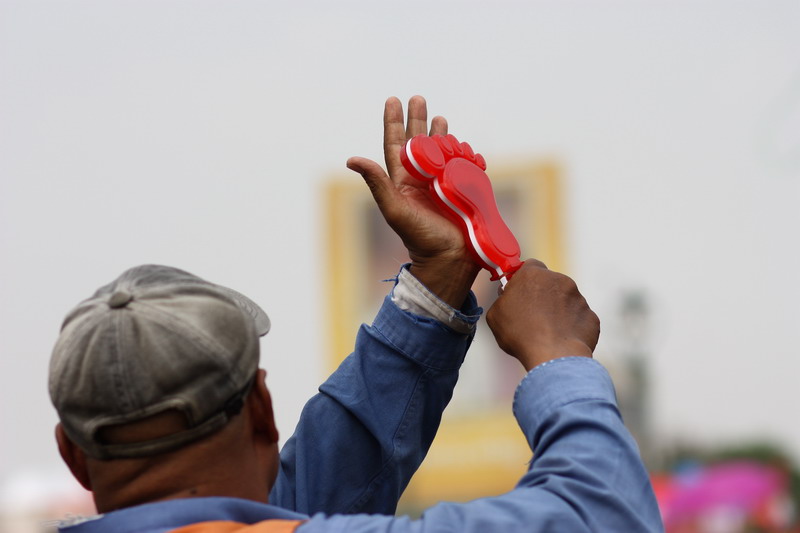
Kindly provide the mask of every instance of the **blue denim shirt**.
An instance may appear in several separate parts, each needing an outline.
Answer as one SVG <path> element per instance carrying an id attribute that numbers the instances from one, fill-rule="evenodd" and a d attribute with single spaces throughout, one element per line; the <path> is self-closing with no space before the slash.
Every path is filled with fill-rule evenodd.
<path id="1" fill-rule="evenodd" d="M 420 519 L 390 516 L 403 489 L 426 454 L 456 381 L 458 369 L 472 336 L 454 332 L 437 322 L 401 311 L 387 298 L 373 325 L 360 330 L 355 351 L 325 383 L 304 409 L 298 428 L 281 453 L 281 470 L 268 504 L 229 498 L 181 499 L 143 505 L 109 513 L 77 525 L 60 529 L 68 533 L 131 532 L 163 533 L 184 525 L 211 520 L 229 520 L 248 524 L 275 518 L 308 520 L 297 529 L 298 533 L 331 532 L 521 532 L 646 532 L 663 530 L 653 492 L 635 443 L 621 421 L 616 405 L 613 385 L 603 367 L 592 359 L 577 357 L 560 359 L 533 369 L 518 386 L 512 409 L 535 454 L 529 469 L 516 486 L 505 495 L 463 503 L 441 503 L 427 510 Z"/>

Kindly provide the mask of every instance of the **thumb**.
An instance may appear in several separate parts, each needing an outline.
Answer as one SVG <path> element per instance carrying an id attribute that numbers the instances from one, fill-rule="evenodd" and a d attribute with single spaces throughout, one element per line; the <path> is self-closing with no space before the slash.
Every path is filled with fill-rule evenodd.
<path id="1" fill-rule="evenodd" d="M 360 174 L 367 184 L 380 210 L 386 215 L 387 208 L 393 205 L 393 200 L 397 192 L 396 188 L 390 178 L 379 164 L 369 159 L 361 157 L 350 157 L 346 164 L 348 168 Z"/>

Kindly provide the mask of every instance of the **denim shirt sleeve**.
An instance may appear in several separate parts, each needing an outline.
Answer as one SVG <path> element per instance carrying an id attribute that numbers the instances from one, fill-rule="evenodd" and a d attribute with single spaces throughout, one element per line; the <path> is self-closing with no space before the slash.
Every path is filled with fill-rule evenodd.
<path id="1" fill-rule="evenodd" d="M 373 325 L 361 327 L 357 336 L 355 350 L 319 389 L 319 393 L 306 404 L 295 432 L 282 449 L 279 474 L 270 496 L 270 503 L 303 513 L 372 513 L 393 514 L 400 496 L 425 456 L 438 428 L 442 413 L 451 398 L 460 366 L 473 337 L 473 333 L 459 333 L 435 320 L 400 310 L 387 295 Z M 471 293 L 460 313 L 474 324 L 482 313 Z"/>
<path id="2" fill-rule="evenodd" d="M 298 529 L 298 533 L 333 532 L 366 533 L 407 533 L 440 532 L 479 533 L 501 531 L 505 533 L 584 532 L 662 532 L 663 527 L 649 477 L 641 461 L 636 444 L 624 425 L 617 409 L 613 385 L 604 368 L 595 360 L 582 357 L 568 357 L 535 367 L 523 380 L 517 390 L 514 402 L 514 413 L 533 451 L 533 459 L 516 486 L 504 495 L 485 498 L 466 503 L 442 503 L 428 509 L 420 519 L 370 516 L 332 516 L 316 515 Z"/>

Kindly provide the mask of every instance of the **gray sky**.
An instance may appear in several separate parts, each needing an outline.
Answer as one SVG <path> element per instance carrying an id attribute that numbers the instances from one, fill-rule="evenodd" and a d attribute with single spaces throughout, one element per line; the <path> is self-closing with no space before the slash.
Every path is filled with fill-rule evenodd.
<path id="1" fill-rule="evenodd" d="M 426 95 L 431 113 L 448 116 L 452 131 L 497 164 L 526 157 L 556 157 L 565 169 L 565 218 L 569 271 L 602 319 L 612 316 L 620 289 L 645 289 L 654 306 L 652 352 L 655 429 L 664 438 L 708 443 L 755 438 L 774 439 L 800 458 L 800 426 L 794 419 L 800 363 L 800 254 L 797 250 L 800 189 L 800 3 L 793 1 L 725 1 L 379 2 L 0 1 L 0 421 L 0 482 L 28 471 L 63 472 L 52 435 L 56 419 L 46 394 L 46 364 L 63 315 L 75 304 L 131 265 L 152 262 L 174 265 L 246 293 L 268 310 L 274 329 L 261 343 L 283 435 L 288 437 L 302 405 L 322 379 L 327 337 L 323 277 L 325 262 L 322 183 L 333 175 L 348 175 L 343 163 L 351 154 L 380 158 L 382 105 L 387 96 Z M 603 338 L 597 356 L 613 357 L 614 347 Z"/>

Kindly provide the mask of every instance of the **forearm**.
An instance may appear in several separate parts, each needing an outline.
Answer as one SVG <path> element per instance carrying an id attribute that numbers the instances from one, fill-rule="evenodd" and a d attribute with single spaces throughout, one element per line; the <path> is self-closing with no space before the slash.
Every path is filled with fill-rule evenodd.
<path id="1" fill-rule="evenodd" d="M 504 496 L 486 499 L 463 518 L 470 524 L 476 513 L 501 508 L 506 510 L 512 525 L 506 531 L 544 532 L 549 531 L 626 531 L 647 532 L 663 530 L 658 509 L 647 472 L 643 465 L 635 442 L 624 425 L 617 409 L 613 385 L 606 371 L 597 361 L 583 357 L 566 357 L 538 366 L 528 374 L 518 388 L 514 401 L 514 413 L 533 451 L 533 458 L 528 471 L 520 480 L 514 490 Z"/>
<path id="2" fill-rule="evenodd" d="M 636 443 L 624 425 L 617 408 L 613 383 L 605 370 L 597 361 L 583 357 L 567 357 L 539 366 L 527 375 L 517 392 L 514 405 L 515 414 L 535 454 L 529 470 L 517 486 L 521 497 L 533 502 L 541 499 L 544 506 L 550 501 L 553 507 L 561 507 L 560 520 L 575 524 L 575 531 L 632 531 L 642 532 L 663 530 L 657 505 L 647 472 L 641 460 Z M 551 529 L 543 526 L 542 531 Z"/>
<path id="3" fill-rule="evenodd" d="M 551 532 L 661 532 L 663 528 L 654 494 L 635 442 L 621 420 L 616 404 L 613 385 L 606 371 L 597 361 L 583 357 L 566 357 L 538 366 L 527 375 L 517 390 L 514 402 L 514 413 L 533 451 L 533 459 L 526 473 L 510 493 L 465 504 L 443 504 L 428 510 L 422 520 L 424 531 L 436 524 L 450 523 L 453 531 L 466 532 L 493 531 L 536 533 Z"/>
<path id="4" fill-rule="evenodd" d="M 388 297 L 372 327 L 362 326 L 357 338 L 355 351 L 321 387 L 320 393 L 306 404 L 295 434 L 281 451 L 281 471 L 270 498 L 271 503 L 306 513 L 322 512 L 333 513 L 393 513 L 400 495 L 427 452 L 439 425 L 442 412 L 451 398 L 459 367 L 472 338 L 471 334 L 458 333 L 436 321 L 401 311 Z M 472 296 L 467 307 L 474 310 L 474 300 Z"/>

